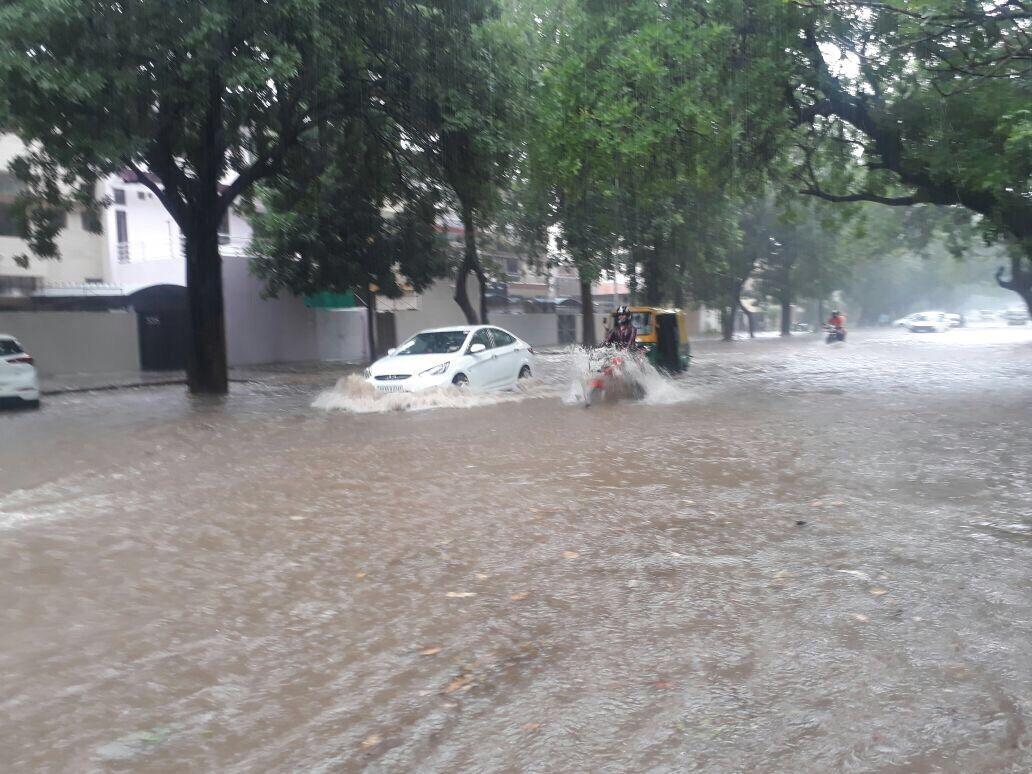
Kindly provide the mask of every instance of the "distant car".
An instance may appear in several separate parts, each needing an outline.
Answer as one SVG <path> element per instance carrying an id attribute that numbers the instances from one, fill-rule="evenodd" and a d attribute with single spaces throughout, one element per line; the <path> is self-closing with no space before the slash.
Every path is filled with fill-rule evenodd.
<path id="1" fill-rule="evenodd" d="M 964 319 L 961 314 L 949 313 L 945 313 L 945 318 L 950 328 L 963 327 L 964 323 Z"/>
<path id="2" fill-rule="evenodd" d="M 909 331 L 914 333 L 921 332 L 941 332 L 946 330 L 951 326 L 945 313 L 929 311 L 916 313 L 909 316 L 905 324 Z"/>
<path id="3" fill-rule="evenodd" d="M 421 331 L 372 364 L 367 371 L 367 382 L 381 393 L 412 392 L 449 385 L 480 391 L 511 388 L 520 380 L 532 376 L 534 350 L 529 345 L 505 330 L 492 326 L 459 326 Z"/>
<path id="4" fill-rule="evenodd" d="M 979 310 L 979 316 L 980 320 L 985 321 L 992 321 L 996 319 L 996 313 L 992 310 Z"/>
<path id="5" fill-rule="evenodd" d="M 1029 315 L 1027 311 L 1023 309 L 1012 309 L 1006 311 L 1001 315 L 1001 319 L 1007 322 L 1008 325 L 1013 326 L 1024 326 L 1029 320 Z"/>
<path id="6" fill-rule="evenodd" d="M 24 406 L 38 408 L 40 401 L 40 391 L 37 372 L 33 359 L 13 336 L 0 333 L 0 403 L 19 403 Z"/>

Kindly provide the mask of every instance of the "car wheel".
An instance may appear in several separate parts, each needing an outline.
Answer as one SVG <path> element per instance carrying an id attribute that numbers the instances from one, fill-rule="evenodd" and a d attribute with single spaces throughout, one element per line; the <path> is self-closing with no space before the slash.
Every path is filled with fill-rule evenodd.
<path id="1" fill-rule="evenodd" d="M 526 379 L 531 377 L 532 373 L 531 369 L 528 365 L 524 365 L 519 372 L 518 379 Z"/>
<path id="2" fill-rule="evenodd" d="M 455 376 L 452 381 L 453 385 L 461 389 L 468 388 L 469 384 L 468 378 L 463 374 L 460 373 Z"/>

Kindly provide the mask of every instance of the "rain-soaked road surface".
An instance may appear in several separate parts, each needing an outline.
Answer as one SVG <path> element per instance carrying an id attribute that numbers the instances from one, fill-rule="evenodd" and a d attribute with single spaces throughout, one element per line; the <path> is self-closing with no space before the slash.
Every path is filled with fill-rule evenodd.
<path id="1" fill-rule="evenodd" d="M 857 333 L 845 347 L 826 347 L 814 337 L 705 345 L 684 383 L 649 404 L 575 408 L 559 400 L 565 369 L 559 357 L 543 362 L 544 380 L 524 399 L 466 408 L 360 414 L 311 408 L 318 385 L 239 385 L 228 402 L 189 400 L 178 387 L 54 397 L 41 412 L 0 415 L 0 767 L 5 771 L 767 771 L 1028 772 L 1032 765 L 1032 330 L 998 329 L 917 337 L 899 332 Z"/>

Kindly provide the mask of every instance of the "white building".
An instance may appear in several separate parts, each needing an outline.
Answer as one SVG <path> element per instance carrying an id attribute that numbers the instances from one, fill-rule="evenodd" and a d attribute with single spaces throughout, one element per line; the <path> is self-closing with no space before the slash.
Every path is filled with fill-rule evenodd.
<path id="1" fill-rule="evenodd" d="M 159 284 L 186 285 L 182 234 L 177 224 L 154 194 L 130 172 L 108 178 L 102 183 L 98 195 L 111 202 L 104 212 L 104 231 L 109 237 L 106 244 L 106 260 L 112 282 L 129 290 Z M 220 229 L 221 254 L 226 258 L 243 258 L 253 231 L 248 221 L 231 208 Z"/>
<path id="2" fill-rule="evenodd" d="M 13 212 L 13 205 L 21 184 L 7 169 L 9 162 L 24 151 L 22 143 L 14 136 L 0 134 L 0 296 L 30 295 L 33 290 L 47 284 L 105 284 L 113 281 L 107 254 L 107 241 L 104 234 L 93 233 L 87 228 L 90 215 L 82 211 L 74 211 L 68 214 L 66 226 L 57 238 L 57 244 L 61 254 L 61 260 L 41 259 L 30 255 L 27 243 L 18 237 Z M 29 255 L 29 263 L 26 268 L 16 264 L 14 258 L 20 255 Z"/>

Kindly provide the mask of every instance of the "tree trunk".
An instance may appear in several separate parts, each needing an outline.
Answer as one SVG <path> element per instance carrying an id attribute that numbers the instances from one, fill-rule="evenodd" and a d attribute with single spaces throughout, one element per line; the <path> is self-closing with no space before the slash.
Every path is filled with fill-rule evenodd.
<path id="1" fill-rule="evenodd" d="M 742 300 L 739 300 L 739 307 L 746 317 L 748 328 L 749 338 L 755 338 L 755 325 L 754 314 L 747 308 Z"/>
<path id="2" fill-rule="evenodd" d="M 582 275 L 580 279 L 580 290 L 582 310 L 582 345 L 585 347 L 593 347 L 597 344 L 594 323 L 594 313 L 592 293 L 592 283 Z"/>
<path id="3" fill-rule="evenodd" d="M 654 307 L 659 306 L 662 299 L 661 295 L 660 278 L 659 253 L 658 249 L 655 249 L 649 253 L 643 253 L 642 259 L 645 284 L 646 305 Z"/>
<path id="4" fill-rule="evenodd" d="M 217 208 L 214 200 L 207 204 L 197 203 L 194 217 L 185 236 L 186 270 L 189 326 L 189 340 L 187 348 L 187 379 L 189 391 L 194 394 L 226 394 L 228 390 L 227 357 L 225 331 L 221 257 L 219 250 Z"/>
<path id="5" fill-rule="evenodd" d="M 1011 276 L 1009 280 L 1004 280 L 1003 276 L 1005 269 L 1001 266 L 996 273 L 996 278 L 1000 287 L 1013 291 L 1019 295 L 1025 303 L 1030 316 L 1032 316 L 1032 268 L 1026 269 L 1023 263 L 1027 260 L 1032 266 L 1032 253 L 1025 257 L 1018 255 L 1011 255 Z"/>
<path id="6" fill-rule="evenodd" d="M 367 287 L 361 290 L 358 295 L 360 301 L 365 302 L 367 313 L 367 323 L 366 327 L 367 343 L 369 354 L 369 362 L 371 363 L 377 359 L 376 325 L 377 321 L 376 314 L 376 306 L 375 293 L 369 289 L 367 284 Z"/>
<path id="7" fill-rule="evenodd" d="M 790 336 L 792 324 L 792 306 L 791 299 L 785 297 L 780 300 L 781 310 L 781 327 L 780 336 Z"/>
<path id="8" fill-rule="evenodd" d="M 468 260 L 465 257 L 457 273 L 454 299 L 464 314 L 467 324 L 473 325 L 478 324 L 479 320 L 476 312 L 472 306 L 468 297 L 467 284 L 468 277 L 471 270 Z"/>
<path id="9" fill-rule="evenodd" d="M 457 275 L 454 299 L 462 311 L 468 324 L 487 324 L 486 295 L 486 279 L 479 263 L 472 209 L 468 207 L 463 207 L 462 217 L 464 236 L 464 258 Z M 480 314 L 479 318 L 470 301 L 467 286 L 467 279 L 471 271 L 475 273 L 478 279 L 479 287 Z"/>
<path id="10" fill-rule="evenodd" d="M 723 341 L 732 341 L 734 336 L 734 321 L 736 309 L 735 304 L 728 307 L 722 307 L 720 311 L 721 328 Z"/>

